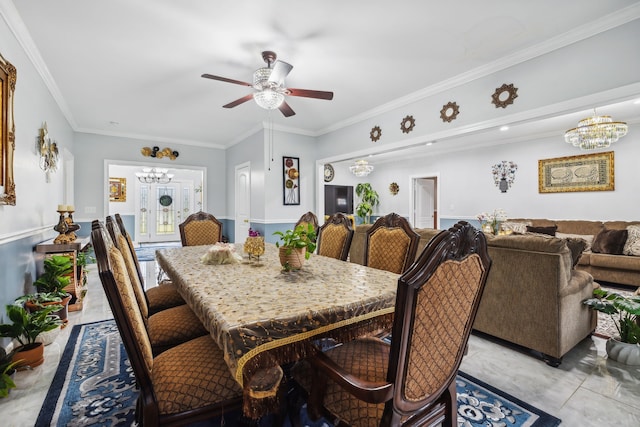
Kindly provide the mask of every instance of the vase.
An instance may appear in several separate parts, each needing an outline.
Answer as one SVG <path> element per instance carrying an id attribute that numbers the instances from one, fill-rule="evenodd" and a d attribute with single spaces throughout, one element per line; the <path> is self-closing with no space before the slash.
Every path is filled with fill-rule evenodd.
<path id="1" fill-rule="evenodd" d="M 285 270 L 297 270 L 301 269 L 305 259 L 306 251 L 306 247 L 300 248 L 295 248 L 279 247 L 279 256 L 281 264 Z M 290 251 L 290 253 L 286 252 Z"/>
<path id="2" fill-rule="evenodd" d="M 28 344 L 18 349 L 12 359 L 15 362 L 19 362 L 15 369 L 20 370 L 29 368 L 33 368 L 41 365 L 44 361 L 44 343 Z"/>
<path id="3" fill-rule="evenodd" d="M 635 366 L 640 365 L 640 344 L 633 344 L 622 342 L 612 337 L 606 343 L 606 349 L 608 358 L 627 365 L 633 365 Z"/>

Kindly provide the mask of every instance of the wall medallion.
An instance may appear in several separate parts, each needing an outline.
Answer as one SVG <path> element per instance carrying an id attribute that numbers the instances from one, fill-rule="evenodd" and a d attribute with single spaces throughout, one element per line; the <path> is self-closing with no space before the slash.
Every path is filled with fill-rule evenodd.
<path id="1" fill-rule="evenodd" d="M 380 138 L 382 133 L 381 130 L 382 129 L 378 126 L 374 126 L 370 132 L 370 138 L 373 142 L 377 142 Z"/>
<path id="2" fill-rule="evenodd" d="M 450 102 L 442 106 L 444 107 L 440 111 L 440 118 L 445 122 L 450 122 L 456 119 L 459 112 L 459 107 L 456 102 Z"/>
<path id="3" fill-rule="evenodd" d="M 412 131 L 415 126 L 415 120 L 412 116 L 408 115 L 402 120 L 401 125 L 401 129 L 403 133 L 408 133 Z"/>
<path id="4" fill-rule="evenodd" d="M 503 84 L 501 87 L 497 88 L 492 96 L 492 103 L 495 104 L 496 108 L 501 107 L 506 109 L 507 105 L 513 104 L 513 102 L 518 96 L 517 94 L 518 88 L 515 88 L 513 84 Z"/>

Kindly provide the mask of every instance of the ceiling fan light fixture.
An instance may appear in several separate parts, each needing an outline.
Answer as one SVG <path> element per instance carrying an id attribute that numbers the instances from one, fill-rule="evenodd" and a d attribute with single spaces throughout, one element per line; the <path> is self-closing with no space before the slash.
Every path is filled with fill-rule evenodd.
<path id="1" fill-rule="evenodd" d="M 627 124 L 623 122 L 614 122 L 610 116 L 596 116 L 594 110 L 594 115 L 579 121 L 578 126 L 565 132 L 565 141 L 584 150 L 596 149 L 609 147 L 611 144 L 627 134 L 628 130 Z"/>
<path id="2" fill-rule="evenodd" d="M 254 99 L 259 106 L 263 108 L 268 110 L 277 109 L 281 105 L 284 100 L 284 95 L 276 91 L 269 89 L 264 89 L 264 90 L 254 93 Z"/>

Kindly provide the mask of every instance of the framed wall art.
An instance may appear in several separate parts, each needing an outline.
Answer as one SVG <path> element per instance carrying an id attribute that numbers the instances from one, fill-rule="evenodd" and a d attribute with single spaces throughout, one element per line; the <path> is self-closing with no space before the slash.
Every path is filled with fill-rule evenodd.
<path id="1" fill-rule="evenodd" d="M 109 198 L 110 202 L 126 202 L 126 178 L 117 178 L 109 177 Z"/>
<path id="2" fill-rule="evenodd" d="M 295 157 L 283 157 L 283 205 L 300 205 L 300 190 L 299 181 L 300 177 L 299 162 L 299 158 Z"/>
<path id="3" fill-rule="evenodd" d="M 13 162 L 15 146 L 15 130 L 13 102 L 17 76 L 17 72 L 15 67 L 0 55 L 0 205 L 16 205 L 16 199 L 13 169 Z"/>
<path id="4" fill-rule="evenodd" d="M 613 191 L 615 187 L 614 182 L 614 151 L 608 152 L 539 160 L 539 193 L 572 192 L 595 191 Z"/>

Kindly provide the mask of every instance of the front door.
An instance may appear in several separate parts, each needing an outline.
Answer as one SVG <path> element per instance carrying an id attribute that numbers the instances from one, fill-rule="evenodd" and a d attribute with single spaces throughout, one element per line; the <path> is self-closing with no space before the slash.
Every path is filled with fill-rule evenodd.
<path id="1" fill-rule="evenodd" d="M 181 183 L 171 183 L 165 184 L 141 184 L 139 191 L 139 199 L 140 201 L 137 224 L 139 224 L 138 236 L 140 242 L 155 242 L 176 241 L 180 240 L 179 228 L 178 226 L 182 219 L 184 212 L 183 207 L 184 201 L 181 195 Z M 187 213 L 191 210 L 191 206 L 185 206 Z"/>

